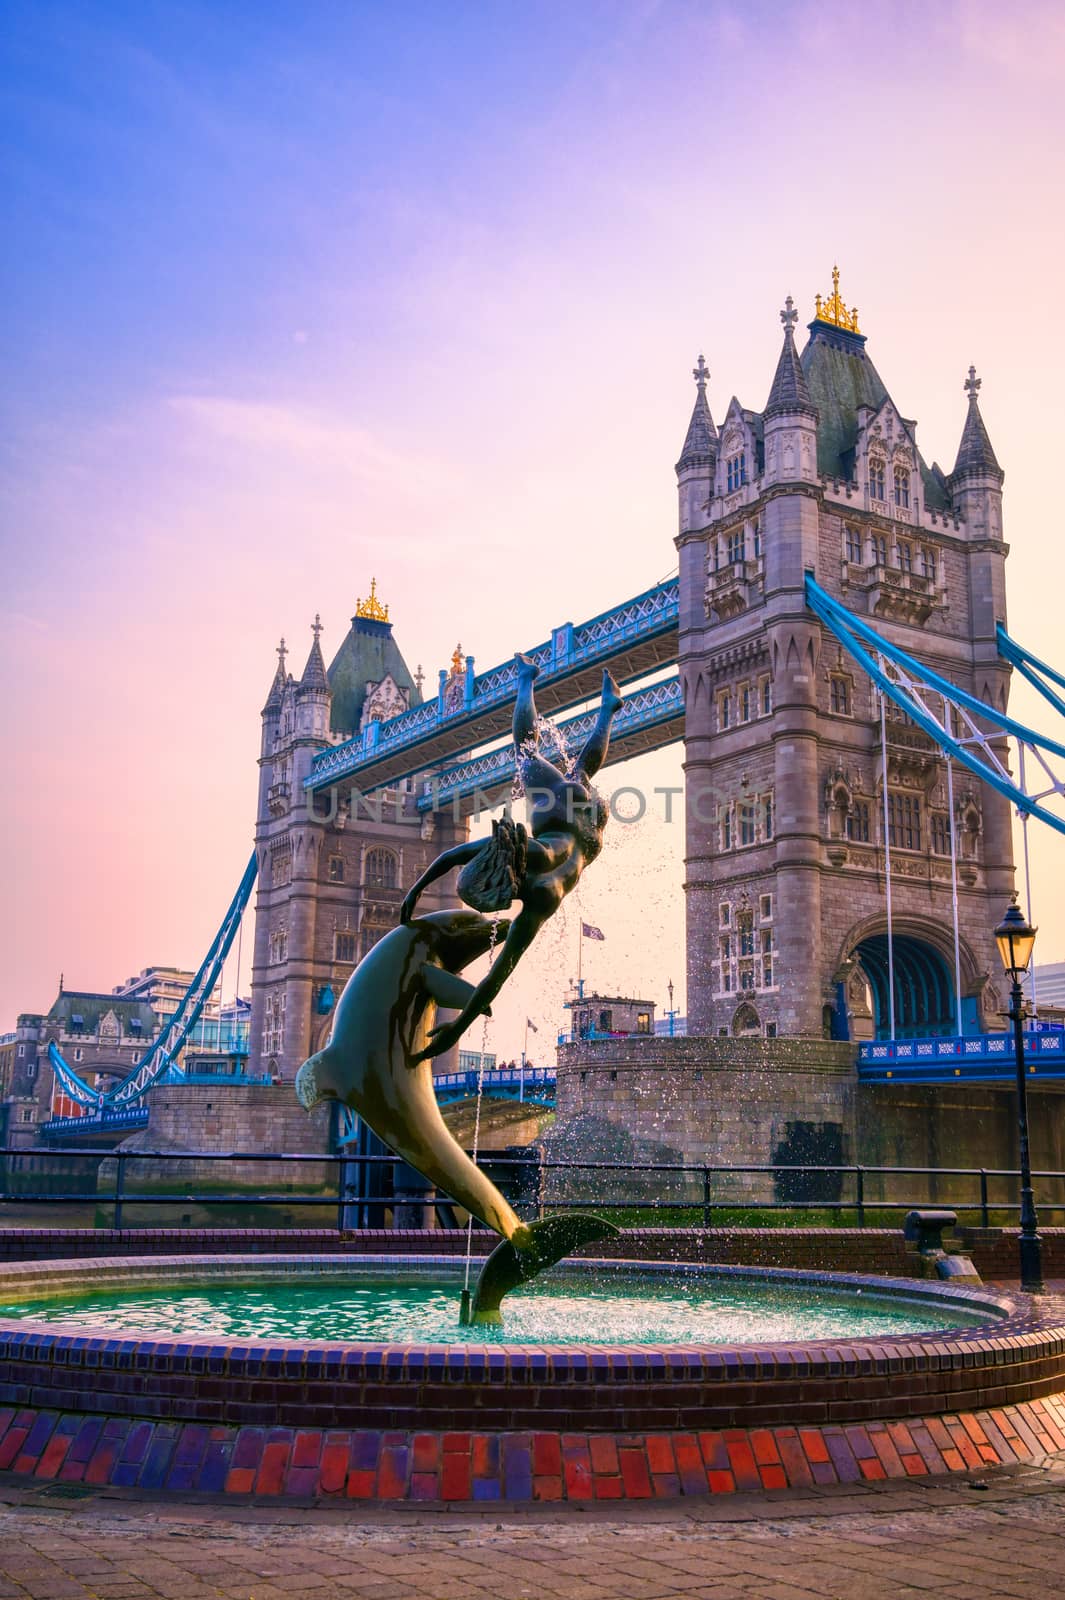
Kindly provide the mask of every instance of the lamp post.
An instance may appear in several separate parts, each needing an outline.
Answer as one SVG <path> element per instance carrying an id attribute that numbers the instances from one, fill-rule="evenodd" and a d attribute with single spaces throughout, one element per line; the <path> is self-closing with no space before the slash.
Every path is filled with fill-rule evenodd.
<path id="1" fill-rule="evenodd" d="M 1041 1240 L 1039 1234 L 1031 1179 L 1023 1031 L 1023 994 L 1021 980 L 1030 963 L 1037 930 L 1026 921 L 1015 898 L 994 933 L 1005 974 L 1011 985 L 1009 1014 L 1014 1030 L 1019 1131 L 1021 1190 L 1020 1273 L 1022 1290 L 1035 1293 L 1043 1291 Z"/>

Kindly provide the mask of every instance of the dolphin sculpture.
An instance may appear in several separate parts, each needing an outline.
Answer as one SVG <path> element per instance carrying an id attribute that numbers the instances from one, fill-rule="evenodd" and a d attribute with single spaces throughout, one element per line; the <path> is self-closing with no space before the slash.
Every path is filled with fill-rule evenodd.
<path id="1" fill-rule="evenodd" d="M 480 1272 L 469 1320 L 480 1323 L 501 1323 L 500 1303 L 505 1293 L 561 1259 L 580 1243 L 617 1234 L 614 1225 L 595 1216 L 568 1214 L 525 1224 L 490 1180 L 454 1140 L 438 1108 L 429 1059 L 417 1059 L 426 1048 L 438 1005 L 462 1010 L 475 991 L 459 974 L 464 967 L 488 952 L 506 921 L 496 923 L 470 910 L 432 912 L 399 926 L 386 935 L 355 968 L 338 1002 L 329 1043 L 301 1065 L 296 1080 L 296 1096 L 307 1111 L 323 1100 L 336 1099 L 351 1109 L 402 1159 L 503 1238 Z"/>

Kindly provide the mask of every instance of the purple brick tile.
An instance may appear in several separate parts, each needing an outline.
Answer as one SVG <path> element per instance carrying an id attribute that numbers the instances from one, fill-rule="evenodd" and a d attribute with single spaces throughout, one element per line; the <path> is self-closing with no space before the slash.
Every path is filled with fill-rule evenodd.
<path id="1" fill-rule="evenodd" d="M 223 1439 L 211 1439 L 208 1444 L 200 1470 L 197 1486 L 201 1492 L 221 1492 L 225 1489 L 234 1441 L 230 1438 Z"/>
<path id="2" fill-rule="evenodd" d="M 178 1429 L 176 1424 L 164 1424 L 156 1427 L 140 1472 L 139 1485 L 146 1489 L 160 1488 L 165 1481 L 177 1443 Z"/>
<path id="3" fill-rule="evenodd" d="M 378 1431 L 359 1431 L 354 1434 L 351 1447 L 351 1465 L 353 1470 L 372 1470 L 376 1469 L 381 1449 L 382 1437 Z"/>

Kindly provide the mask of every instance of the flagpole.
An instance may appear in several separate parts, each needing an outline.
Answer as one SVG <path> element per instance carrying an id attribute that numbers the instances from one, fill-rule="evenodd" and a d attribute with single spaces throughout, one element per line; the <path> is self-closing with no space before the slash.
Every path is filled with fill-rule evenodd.
<path id="1" fill-rule="evenodd" d="M 525 1024 L 523 1046 L 521 1062 L 519 1089 L 519 1102 L 523 1102 L 524 1098 L 524 1081 L 527 1056 L 527 1049 L 529 1020 L 527 1016 Z"/>
<path id="2" fill-rule="evenodd" d="M 579 936 L 578 959 L 578 978 L 577 982 L 578 996 L 578 1000 L 583 1001 L 582 959 L 584 934 L 583 926 L 583 922 L 578 918 L 578 932 Z"/>

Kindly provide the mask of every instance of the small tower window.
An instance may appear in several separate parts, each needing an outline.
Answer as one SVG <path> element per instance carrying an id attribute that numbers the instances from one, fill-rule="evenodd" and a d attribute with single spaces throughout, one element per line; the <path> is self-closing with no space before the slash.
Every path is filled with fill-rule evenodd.
<path id="1" fill-rule="evenodd" d="M 854 564 L 862 564 L 862 536 L 860 528 L 848 524 L 845 531 L 845 550 L 847 562 Z"/>
<path id="2" fill-rule="evenodd" d="M 848 677 L 841 675 L 833 675 L 830 680 L 831 702 L 831 709 L 834 715 L 851 716 L 850 681 Z"/>
<path id="3" fill-rule="evenodd" d="M 336 932 L 335 937 L 335 961 L 342 963 L 351 964 L 355 963 L 357 949 L 356 936 L 353 932 Z"/>
<path id="4" fill-rule="evenodd" d="M 751 720 L 752 708 L 752 693 L 750 684 L 743 684 L 740 690 L 740 719 L 745 724 Z"/>
<path id="5" fill-rule="evenodd" d="M 950 840 L 950 824 L 949 817 L 945 814 L 936 813 L 930 818 L 932 852 L 937 855 L 949 856 L 951 847 Z"/>
<path id="6" fill-rule="evenodd" d="M 772 701 L 771 680 L 767 675 L 760 680 L 761 704 L 761 713 L 764 717 L 770 715 L 772 710 Z"/>
<path id="7" fill-rule="evenodd" d="M 899 541 L 897 548 L 898 552 L 898 563 L 900 571 L 908 575 L 913 575 L 913 545 L 908 541 Z"/>
<path id="8" fill-rule="evenodd" d="M 727 552 L 727 561 L 729 565 L 737 564 L 743 562 L 745 558 L 745 537 L 743 529 L 731 531 L 727 536 L 726 544 Z"/>
<path id="9" fill-rule="evenodd" d="M 910 503 L 910 472 L 897 466 L 894 470 L 894 500 L 897 507 L 908 508 Z"/>
<path id="10" fill-rule="evenodd" d="M 921 850 L 921 823 L 920 800 L 914 795 L 899 793 L 890 793 L 888 799 L 889 840 L 892 847 L 909 850 Z"/>
<path id="11" fill-rule="evenodd" d="M 721 902 L 719 908 L 719 920 L 721 928 L 728 928 L 731 924 L 731 906 L 730 902 Z"/>
<path id="12" fill-rule="evenodd" d="M 854 801 L 846 819 L 846 836 L 851 842 L 870 843 L 870 807 L 868 801 Z"/>
<path id="13" fill-rule="evenodd" d="M 750 802 L 744 802 L 739 809 L 739 842 L 741 846 L 750 846 L 756 844 L 756 812 L 754 804 Z"/>
<path id="14" fill-rule="evenodd" d="M 329 881 L 338 883 L 344 881 L 344 861 L 342 856 L 334 855 L 329 858 L 328 875 Z"/>
<path id="15" fill-rule="evenodd" d="M 885 497 L 885 466 L 883 461 L 874 457 L 869 460 L 869 492 L 872 499 L 883 501 Z"/>
<path id="16" fill-rule="evenodd" d="M 921 551 L 921 565 L 922 575 L 933 584 L 937 581 L 937 553 L 934 547 L 924 546 Z"/>
<path id="17" fill-rule="evenodd" d="M 724 691 L 719 696 L 718 703 L 719 727 L 721 731 L 727 730 L 731 725 L 731 695 L 729 691 Z"/>
<path id="18" fill-rule="evenodd" d="M 873 533 L 870 537 L 870 552 L 873 563 L 882 566 L 887 566 L 887 536 Z"/>
<path id="19" fill-rule="evenodd" d="M 755 518 L 752 525 L 753 558 L 757 561 L 760 557 L 762 552 L 762 542 L 760 518 Z"/>
<path id="20" fill-rule="evenodd" d="M 397 884 L 398 868 L 397 858 L 393 852 L 378 848 L 369 851 L 366 858 L 366 883 L 376 887 L 395 888 Z"/>
<path id="21" fill-rule="evenodd" d="M 721 847 L 724 852 L 732 849 L 732 821 L 731 808 L 726 805 L 723 809 L 721 821 Z"/>
<path id="22" fill-rule="evenodd" d="M 773 797 L 771 794 L 763 797 L 762 809 L 763 834 L 766 841 L 772 840 L 774 833 L 774 806 Z"/>
<path id="23" fill-rule="evenodd" d="M 746 452 L 741 452 L 727 460 L 726 467 L 726 475 L 727 493 L 732 493 L 747 483 Z"/>

